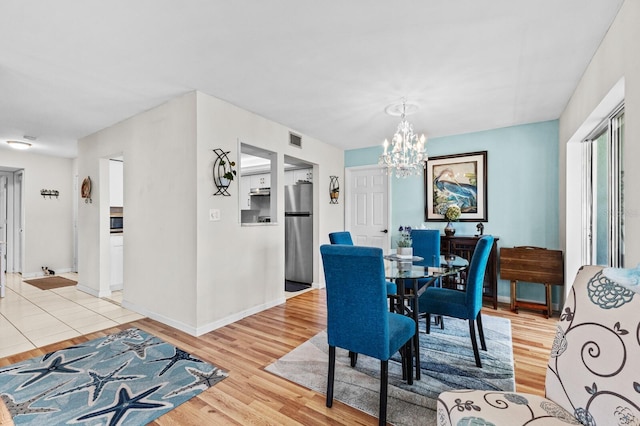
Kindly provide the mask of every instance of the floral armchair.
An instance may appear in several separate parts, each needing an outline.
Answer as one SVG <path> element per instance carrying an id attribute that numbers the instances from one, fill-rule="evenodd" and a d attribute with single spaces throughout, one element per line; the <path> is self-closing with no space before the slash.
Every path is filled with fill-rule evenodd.
<path id="1" fill-rule="evenodd" d="M 451 391 L 440 394 L 437 405 L 437 425 L 487 425 L 555 425 L 580 424 L 592 426 L 629 425 L 640 426 L 640 295 L 636 294 L 639 288 L 619 284 L 608 279 L 603 273 L 602 267 L 584 265 L 578 273 L 567 299 L 560 317 L 548 364 L 545 389 L 546 397 L 522 393 L 468 390 Z"/>

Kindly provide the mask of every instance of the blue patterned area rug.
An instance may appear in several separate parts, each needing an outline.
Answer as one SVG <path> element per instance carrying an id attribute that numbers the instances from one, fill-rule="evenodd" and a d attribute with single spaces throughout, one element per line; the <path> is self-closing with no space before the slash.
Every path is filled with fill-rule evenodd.
<path id="1" fill-rule="evenodd" d="M 452 318 L 445 318 L 445 329 L 432 325 L 430 335 L 425 334 L 425 319 L 420 320 L 421 379 L 410 386 L 402 378 L 399 354 L 389 362 L 388 422 L 397 425 L 436 425 L 436 400 L 440 392 L 452 389 L 480 389 L 502 391 L 515 391 L 515 384 L 510 320 L 483 314 L 483 325 L 488 351 L 480 351 L 483 368 L 476 368 L 468 328 L 468 322 Z M 350 367 L 347 350 L 337 349 L 334 397 L 338 400 L 377 417 L 378 413 L 380 361 L 360 354 L 356 368 Z M 324 330 L 265 369 L 270 372 L 325 395 L 328 363 L 327 335 Z"/>
<path id="2" fill-rule="evenodd" d="M 131 328 L 124 331 L 60 350 L 10 366 L 0 367 L 0 396 L 7 407 L 16 425 L 49 425 L 68 424 L 91 425 L 143 425 L 169 411 L 224 379 L 228 375 L 216 367 L 197 358 L 156 337 L 136 328 Z"/>

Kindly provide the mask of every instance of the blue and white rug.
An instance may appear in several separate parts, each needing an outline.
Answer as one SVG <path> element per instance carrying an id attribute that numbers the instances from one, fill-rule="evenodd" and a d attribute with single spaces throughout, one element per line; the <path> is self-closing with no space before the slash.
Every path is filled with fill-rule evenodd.
<path id="1" fill-rule="evenodd" d="M 9 410 L 16 425 L 49 425 L 68 424 L 91 425 L 143 425 L 169 411 L 224 379 L 228 375 L 218 368 L 191 355 L 156 337 L 136 328 L 131 328 L 120 332 L 15 364 L 0 368 L 0 397 Z"/>
<path id="2" fill-rule="evenodd" d="M 468 329 L 468 321 L 445 317 L 445 330 L 432 325 L 430 335 L 425 334 L 425 319 L 420 319 L 421 380 L 409 385 L 402 378 L 400 359 L 398 353 L 389 363 L 389 378 L 387 416 L 388 422 L 397 425 L 436 425 L 435 413 L 437 396 L 444 391 L 454 389 L 476 389 L 510 391 L 515 391 L 515 383 L 510 320 L 483 314 L 483 326 L 488 351 L 480 351 L 483 368 L 476 367 Z M 336 368 L 333 398 L 377 417 L 378 413 L 380 361 L 363 355 L 359 355 L 356 368 L 351 368 L 348 351 L 337 348 L 336 353 Z M 328 364 L 328 349 L 326 332 L 324 330 L 265 369 L 270 372 L 325 395 Z"/>

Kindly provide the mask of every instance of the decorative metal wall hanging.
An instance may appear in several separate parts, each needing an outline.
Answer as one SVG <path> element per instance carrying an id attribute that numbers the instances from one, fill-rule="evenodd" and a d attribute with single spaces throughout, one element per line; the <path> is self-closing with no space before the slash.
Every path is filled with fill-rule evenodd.
<path id="1" fill-rule="evenodd" d="M 92 203 L 91 194 L 91 180 L 89 176 L 87 176 L 83 181 L 81 187 L 81 197 L 85 199 L 85 203 Z"/>
<path id="2" fill-rule="evenodd" d="M 214 184 L 217 190 L 213 195 L 219 195 L 228 196 L 232 195 L 228 191 L 229 185 L 236 175 L 236 171 L 232 168 L 237 164 L 229 159 L 227 155 L 231 151 L 224 151 L 221 149 L 217 148 L 213 150 L 217 157 L 214 161 L 212 172 Z"/>
<path id="3" fill-rule="evenodd" d="M 330 176 L 330 184 L 329 188 L 330 200 L 330 204 L 338 204 L 339 192 L 339 185 L 338 176 Z"/>
<path id="4" fill-rule="evenodd" d="M 57 199 L 59 195 L 59 191 L 58 190 L 54 190 L 42 189 L 41 192 L 40 192 L 44 199 L 45 198 L 48 196 L 51 200 L 51 197 L 56 197 Z"/>

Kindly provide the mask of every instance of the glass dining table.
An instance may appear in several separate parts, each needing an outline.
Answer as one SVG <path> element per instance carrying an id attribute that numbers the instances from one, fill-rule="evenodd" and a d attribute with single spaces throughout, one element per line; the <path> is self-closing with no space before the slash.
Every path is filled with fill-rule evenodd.
<path id="1" fill-rule="evenodd" d="M 413 263 L 416 262 L 422 263 L 423 258 L 416 256 L 412 258 L 401 258 L 394 254 L 384 255 L 385 263 L 385 275 L 387 279 L 395 282 L 397 286 L 397 294 L 390 296 L 391 309 L 395 312 L 412 317 L 416 324 L 416 330 L 413 341 L 416 369 L 415 379 L 420 381 L 420 362 L 418 325 L 419 315 L 418 298 L 425 292 L 428 287 L 437 282 L 440 278 L 459 274 L 468 267 L 468 261 L 461 257 L 453 255 L 441 255 L 438 260 L 434 259 L 430 262 L 436 266 L 422 266 Z M 408 383 L 412 385 L 412 377 L 408 377 Z"/>

